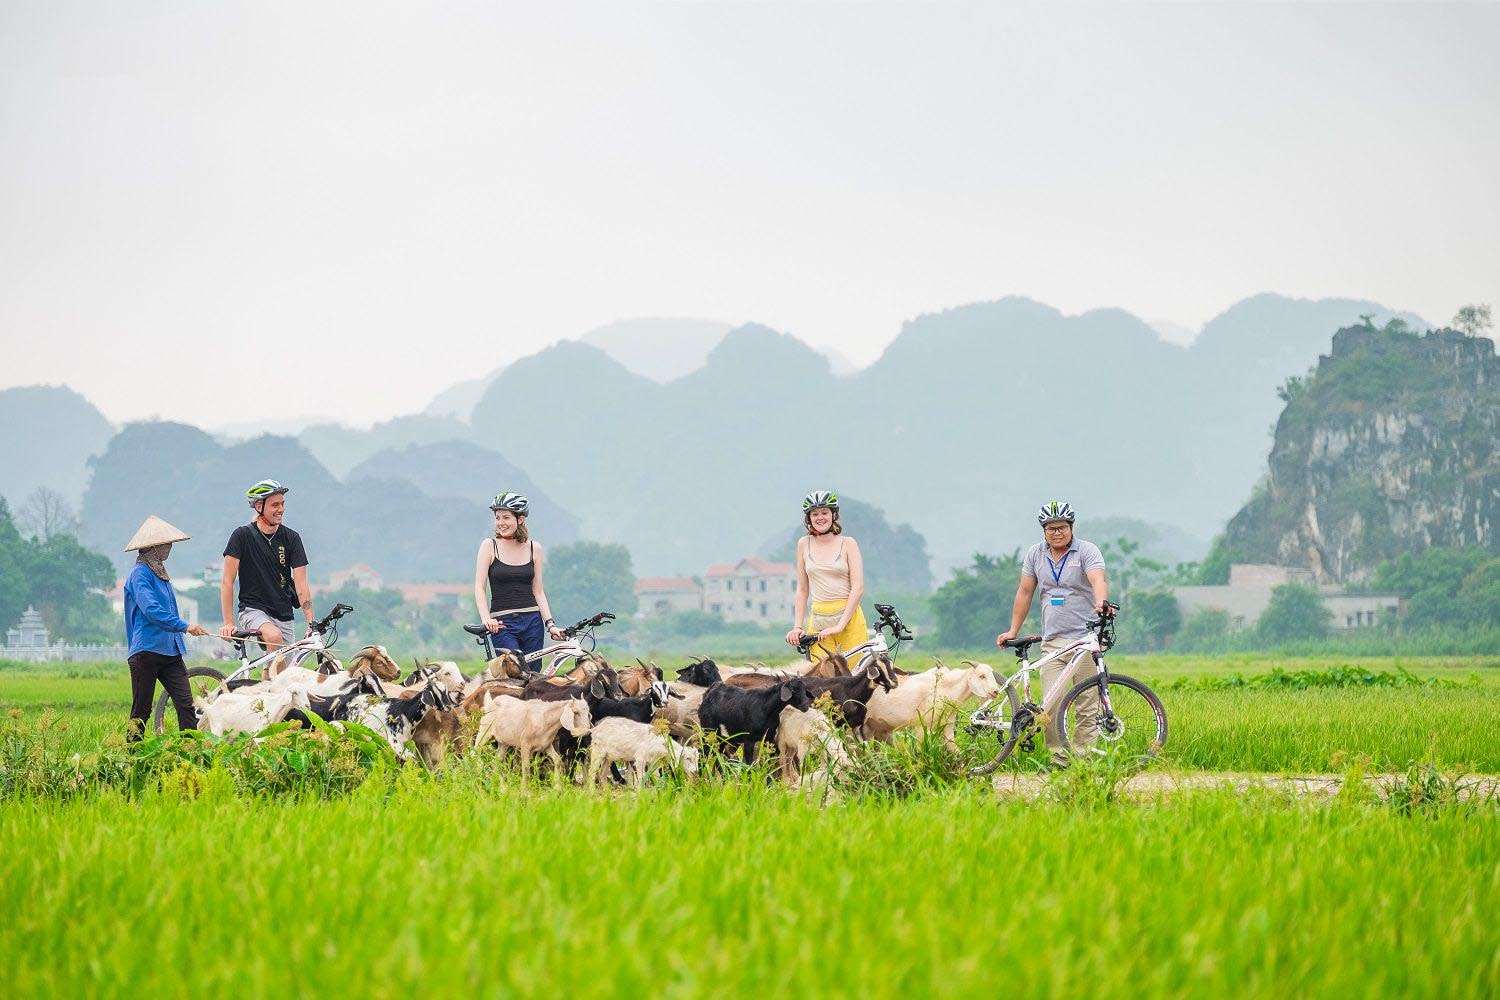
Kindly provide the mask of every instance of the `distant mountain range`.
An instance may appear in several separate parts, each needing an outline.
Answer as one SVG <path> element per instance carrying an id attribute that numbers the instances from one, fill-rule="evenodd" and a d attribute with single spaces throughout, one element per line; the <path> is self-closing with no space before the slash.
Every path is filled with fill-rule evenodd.
<path id="1" fill-rule="evenodd" d="M 15 511 L 36 488 L 47 487 L 62 495 L 75 506 L 89 480 L 88 460 L 102 450 L 116 431 L 105 417 L 82 396 L 67 387 L 29 386 L 0 390 L 0 492 Z"/>
<path id="2" fill-rule="evenodd" d="M 512 473 L 520 485 L 532 485 L 498 455 L 465 443 L 412 446 L 370 458 L 341 482 L 294 439 L 269 436 L 226 447 L 199 429 L 179 423 L 132 423 L 113 439 L 94 463 L 94 476 L 81 504 L 85 542 L 111 558 L 121 570 L 134 559 L 120 548 L 149 512 L 163 517 L 193 537 L 174 548 L 172 570 L 192 577 L 220 556 L 230 531 L 253 516 L 243 496 L 248 484 L 269 474 L 289 485 L 287 523 L 303 534 L 315 579 L 357 563 L 368 563 L 393 582 L 469 581 L 476 547 L 491 532 L 492 518 L 487 508 L 489 472 Z M 549 540 L 560 543 L 576 539 L 576 519 L 536 490 L 537 514 L 547 519 Z"/>
<path id="3" fill-rule="evenodd" d="M 1244 500 L 1261 471 L 1280 404 L 1275 389 L 1326 353 L 1332 332 L 1370 313 L 1380 323 L 1396 314 L 1358 299 L 1306 301 L 1263 294 L 1237 304 L 1207 324 L 1188 348 L 1169 344 L 1148 324 L 1121 310 L 1099 310 L 1072 317 L 1023 297 L 970 305 L 912 320 L 872 366 L 839 377 L 827 357 L 788 335 L 752 324 L 719 333 L 720 324 L 668 320 L 648 329 L 624 323 L 592 334 L 595 343 L 565 341 L 452 390 L 472 395 L 468 419 L 434 412 L 398 417 L 365 431 L 319 424 L 291 438 L 266 438 L 227 447 L 203 434 L 175 458 L 183 478 L 174 489 L 207 491 L 188 513 L 220 509 L 231 519 L 246 475 L 296 479 L 298 469 L 328 484 L 293 495 L 302 520 L 314 505 L 338 512 L 321 526 L 325 551 L 415 579 L 465 577 L 488 495 L 522 480 L 541 497 L 532 527 L 543 541 L 578 536 L 627 544 L 640 574 L 696 573 L 709 563 L 749 553 L 800 516 L 798 500 L 810 488 L 834 488 L 879 505 L 894 523 L 908 523 L 926 538 L 939 580 L 977 551 L 1007 551 L 1034 538 L 1031 512 L 1042 500 L 1063 495 L 1081 510 L 1080 534 L 1088 535 L 1089 518 L 1128 517 L 1176 527 L 1185 537 L 1211 538 Z M 69 390 L 0 391 L 0 415 L 16 428 L 0 453 L 0 491 L 17 502 L 43 481 L 76 498 L 112 431 L 101 415 Z M 135 475 L 110 446 L 111 462 L 100 460 L 83 514 L 90 539 L 114 539 L 110 505 L 123 504 L 138 523 L 142 496 L 160 495 L 155 481 Z M 406 497 L 416 519 L 398 522 L 422 541 L 409 550 L 385 543 L 373 495 Z M 633 335 L 643 345 L 629 366 L 613 355 L 630 355 Z M 445 525 L 441 539 L 422 526 L 435 520 Z M 384 491 L 355 487 L 371 481 L 392 483 Z M 1400 314 L 1414 329 L 1428 326 L 1418 317 Z"/>

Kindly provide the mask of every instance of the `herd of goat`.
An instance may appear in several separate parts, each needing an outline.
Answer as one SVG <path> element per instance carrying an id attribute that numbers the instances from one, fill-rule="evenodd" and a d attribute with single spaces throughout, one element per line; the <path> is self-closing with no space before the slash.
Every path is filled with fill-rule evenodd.
<path id="1" fill-rule="evenodd" d="M 451 662 L 429 662 L 404 677 L 384 646 L 366 646 L 343 668 L 326 673 L 290 666 L 264 681 L 236 680 L 200 702 L 200 728 L 220 736 L 257 732 L 288 719 L 310 727 L 310 714 L 332 724 L 351 722 L 366 726 L 387 740 L 399 759 L 437 767 L 448 753 L 473 752 L 488 745 L 517 751 L 524 780 L 536 755 L 547 754 L 557 772 L 591 783 L 612 774 L 637 787 L 652 769 L 668 766 L 695 777 L 706 734 L 714 734 L 723 752 L 752 764 L 763 746 L 776 752 L 781 776 L 790 784 L 822 783 L 850 762 L 847 740 L 889 740 L 897 730 L 934 728 L 951 746 L 957 708 L 969 700 L 997 698 L 1002 692 L 991 666 L 967 661 L 963 668 L 937 667 L 917 674 L 899 670 L 883 655 L 852 672 L 842 657 L 772 668 L 761 665 L 721 666 L 706 657 L 693 660 L 669 682 L 660 667 L 642 662 L 617 670 L 596 654 L 582 657 L 571 672 L 550 678 L 530 674 L 508 650 L 489 662 L 480 674 L 468 678 Z M 477 716 L 477 729 L 465 724 Z"/>

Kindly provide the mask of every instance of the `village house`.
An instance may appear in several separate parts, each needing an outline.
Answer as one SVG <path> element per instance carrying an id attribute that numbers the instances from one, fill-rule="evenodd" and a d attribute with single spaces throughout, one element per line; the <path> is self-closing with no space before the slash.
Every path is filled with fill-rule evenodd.
<path id="1" fill-rule="evenodd" d="M 645 617 L 683 611 L 698 611 L 703 609 L 703 588 L 698 581 L 690 577 L 646 577 L 635 580 L 634 589 L 638 604 L 637 617 Z"/>
<path id="2" fill-rule="evenodd" d="M 771 562 L 750 556 L 734 564 L 717 564 L 710 566 L 704 575 L 703 601 L 705 609 L 731 623 L 748 622 L 765 625 L 790 624 L 795 586 L 795 569 L 792 563 Z"/>
<path id="3" fill-rule="evenodd" d="M 1337 630 L 1360 628 L 1395 619 L 1401 609 L 1401 598 L 1396 595 L 1350 595 L 1337 585 L 1317 585 L 1314 574 L 1308 570 L 1273 565 L 1251 564 L 1232 564 L 1227 585 L 1179 586 L 1172 590 L 1184 619 L 1201 610 L 1209 609 L 1226 611 L 1229 615 L 1231 628 L 1237 630 L 1253 626 L 1269 605 L 1274 588 L 1290 582 L 1316 588 L 1331 616 L 1330 627 Z"/>

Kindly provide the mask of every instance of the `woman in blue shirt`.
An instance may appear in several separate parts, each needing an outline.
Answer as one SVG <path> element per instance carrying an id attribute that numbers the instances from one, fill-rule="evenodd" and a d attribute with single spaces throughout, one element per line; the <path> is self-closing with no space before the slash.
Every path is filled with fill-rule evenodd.
<path id="1" fill-rule="evenodd" d="M 183 657 L 186 651 L 184 635 L 208 635 L 201 625 L 187 623 L 179 613 L 176 598 L 164 564 L 174 542 L 186 540 L 190 537 L 153 514 L 144 522 L 124 551 L 138 551 L 137 561 L 124 583 L 124 616 L 128 645 L 128 661 L 131 677 L 132 697 L 128 741 L 141 739 L 151 708 L 157 680 L 171 696 L 177 715 L 179 730 L 197 729 L 197 719 Z"/>

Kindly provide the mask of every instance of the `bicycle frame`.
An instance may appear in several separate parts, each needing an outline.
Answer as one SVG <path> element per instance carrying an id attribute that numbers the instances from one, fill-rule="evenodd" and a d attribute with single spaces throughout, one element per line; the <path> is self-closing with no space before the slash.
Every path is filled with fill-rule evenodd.
<path id="1" fill-rule="evenodd" d="M 1085 654 L 1093 656 L 1096 676 L 1103 676 L 1106 680 L 1101 690 L 1101 710 L 1107 714 L 1112 714 L 1113 708 L 1109 701 L 1107 677 L 1108 670 L 1098 638 L 1094 633 L 1090 634 L 1035 661 L 1023 660 L 1023 665 L 1004 681 L 1007 689 L 1019 681 L 1022 687 L 1022 704 L 1032 704 L 1030 676 L 1033 672 L 1039 673 L 1043 665 L 1067 658 L 1067 666 L 1043 694 L 1041 708 L 1057 704 L 1060 696 L 1075 684 L 1074 674 Z M 996 698 L 982 704 L 974 714 L 978 717 L 1001 699 Z M 1008 728 L 1009 723 L 999 723 L 998 728 Z"/>
<path id="2" fill-rule="evenodd" d="M 591 654 L 596 643 L 591 633 L 587 632 L 565 639 L 521 657 L 522 665 L 529 670 L 533 664 L 547 661 L 545 667 L 539 667 L 534 671 L 537 675 L 547 677 L 556 676 L 568 660 L 580 658 Z M 485 636 L 477 637 L 480 644 L 492 658 L 498 651 L 487 640 Z M 585 648 L 580 637 L 586 634 L 591 645 Z"/>
<path id="3" fill-rule="evenodd" d="M 314 658 L 329 648 L 324 643 L 322 633 L 314 632 L 309 635 L 290 644 L 284 645 L 275 650 L 266 652 L 252 660 L 248 656 L 247 643 L 255 640 L 235 640 L 234 644 L 239 647 L 241 666 L 227 676 L 221 688 L 226 687 L 229 682 L 247 677 L 253 670 L 265 667 L 277 657 L 289 657 L 286 667 L 300 666 L 310 657 Z"/>

